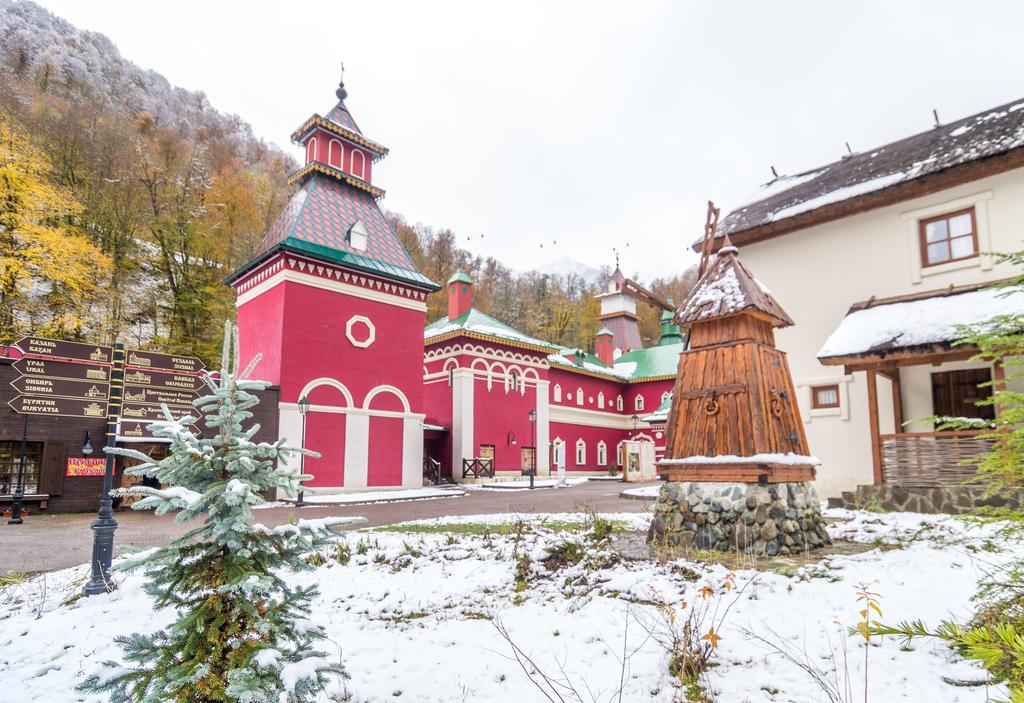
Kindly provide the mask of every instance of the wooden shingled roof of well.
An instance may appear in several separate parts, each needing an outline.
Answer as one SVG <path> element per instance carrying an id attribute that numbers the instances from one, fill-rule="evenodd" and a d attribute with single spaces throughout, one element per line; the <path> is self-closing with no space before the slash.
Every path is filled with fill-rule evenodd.
<path id="1" fill-rule="evenodd" d="M 726 235 L 715 262 L 701 278 L 679 308 L 674 319 L 677 324 L 688 327 L 695 323 L 731 316 L 747 311 L 754 310 L 770 318 L 774 327 L 792 326 L 793 321 L 774 298 L 767 287 L 759 281 L 739 259 L 737 250 Z"/>

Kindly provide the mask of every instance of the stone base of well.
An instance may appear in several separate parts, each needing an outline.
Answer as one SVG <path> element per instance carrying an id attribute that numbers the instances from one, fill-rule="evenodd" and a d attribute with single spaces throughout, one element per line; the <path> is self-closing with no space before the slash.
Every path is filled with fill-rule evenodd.
<path id="1" fill-rule="evenodd" d="M 649 542 L 674 548 L 748 552 L 758 555 L 774 556 L 799 553 L 831 544 L 821 513 L 819 500 L 813 485 L 807 482 L 786 482 L 767 484 L 757 484 L 734 482 L 670 482 L 661 487 L 648 537 Z"/>

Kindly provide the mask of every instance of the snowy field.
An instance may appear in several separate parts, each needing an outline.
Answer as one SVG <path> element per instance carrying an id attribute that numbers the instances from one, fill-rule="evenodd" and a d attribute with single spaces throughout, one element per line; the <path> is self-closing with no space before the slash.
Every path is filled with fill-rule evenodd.
<path id="1" fill-rule="evenodd" d="M 840 683 L 849 677 L 854 700 L 862 700 L 864 647 L 843 631 L 857 620 L 856 592 L 862 583 L 880 595 L 885 620 L 966 618 L 979 576 L 1024 548 L 1000 542 L 994 526 L 978 526 L 950 517 L 829 510 L 834 538 L 862 543 L 859 553 L 844 544 L 846 555 L 827 555 L 799 564 L 736 570 L 734 590 L 719 589 L 727 568 L 699 561 L 638 559 L 624 546 L 640 544 L 638 536 L 623 532 L 595 547 L 579 514 L 526 517 L 526 529 L 511 516 L 459 516 L 344 534 L 315 570 L 294 576 L 296 582 L 315 582 L 322 591 L 314 614 L 326 627 L 351 678 L 337 685 L 336 699 L 364 703 L 388 701 L 545 701 L 532 681 L 541 674 L 576 685 L 583 701 L 679 701 L 681 692 L 667 669 L 667 653 L 659 644 L 659 600 L 677 609 L 684 599 L 692 609 L 709 583 L 720 608 L 731 607 L 719 631 L 718 657 L 706 680 L 721 702 L 782 701 L 816 703 L 827 699 L 806 674 L 749 633 L 804 654 L 813 665 L 826 669 L 838 662 Z M 99 701 L 98 697 L 72 693 L 74 685 L 106 659 L 120 660 L 114 636 L 157 629 L 171 621 L 171 612 L 152 612 L 140 575 L 120 575 L 120 589 L 110 595 L 73 599 L 88 575 L 85 565 L 48 574 L 0 595 L 0 680 L 22 700 Z M 900 651 L 900 642 L 888 638 L 869 648 L 869 701 L 983 701 L 1001 692 L 963 683 L 984 681 L 982 670 L 954 658 L 942 645 L 916 641 L 911 651 Z M 586 546 L 577 564 L 549 559 L 567 541 Z M 646 530 L 649 515 L 606 515 L 621 529 Z M 506 627 L 510 640 L 534 663 L 521 666 L 497 626 Z"/>

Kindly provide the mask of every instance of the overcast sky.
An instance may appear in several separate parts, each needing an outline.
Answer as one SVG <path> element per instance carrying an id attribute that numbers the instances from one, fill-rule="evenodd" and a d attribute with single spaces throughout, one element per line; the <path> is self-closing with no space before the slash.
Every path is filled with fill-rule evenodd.
<path id="1" fill-rule="evenodd" d="M 325 113 L 333 104 L 340 62 L 346 63 L 347 104 L 366 135 L 392 149 L 374 172 L 374 182 L 388 192 L 383 204 L 411 221 L 456 230 L 463 246 L 522 270 L 565 256 L 596 266 L 611 263 L 618 245 L 626 273 L 648 277 L 679 272 L 693 259 L 687 244 L 701 235 L 708 198 L 728 212 L 770 178 L 770 165 L 789 175 L 838 159 L 847 141 L 859 151 L 930 128 L 932 107 L 947 122 L 1024 96 L 1023 2 L 764 2 L 494 2 L 272 2 L 97 0 L 38 0 L 79 27 L 108 34 L 126 58 L 163 74 L 174 84 L 206 93 L 215 107 L 248 119 L 258 135 L 299 153 L 287 142 L 291 131 L 313 112 Z"/>

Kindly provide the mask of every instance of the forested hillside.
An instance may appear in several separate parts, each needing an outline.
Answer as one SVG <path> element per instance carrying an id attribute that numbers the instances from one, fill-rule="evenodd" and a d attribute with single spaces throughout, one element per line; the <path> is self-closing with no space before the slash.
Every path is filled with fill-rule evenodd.
<path id="1" fill-rule="evenodd" d="M 286 177 L 297 165 L 288 154 L 256 137 L 244 119 L 215 110 L 203 94 L 174 87 L 159 74 L 136 67 L 103 35 L 79 30 L 34 3 L 0 0 L 0 343 L 6 344 L 27 332 L 106 343 L 117 340 L 212 358 L 223 319 L 234 315 L 234 295 L 222 280 L 247 259 L 292 192 Z M 575 275 L 517 274 L 494 259 L 474 256 L 459 247 L 456 233 L 407 223 L 394 213 L 391 219 L 417 264 L 435 280 L 442 283 L 459 268 L 476 278 L 478 306 L 528 333 L 570 346 L 589 348 L 598 327 L 594 285 Z M 682 278 L 650 282 L 653 291 L 679 300 L 688 287 Z M 644 309 L 640 326 L 646 340 L 657 339 L 657 312 Z M 443 293 L 430 299 L 429 321 L 446 314 Z"/>

